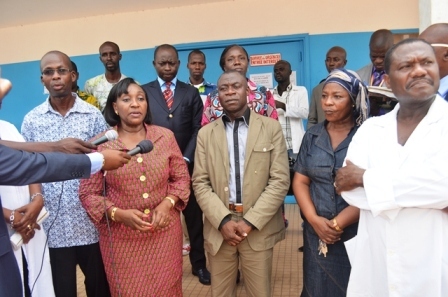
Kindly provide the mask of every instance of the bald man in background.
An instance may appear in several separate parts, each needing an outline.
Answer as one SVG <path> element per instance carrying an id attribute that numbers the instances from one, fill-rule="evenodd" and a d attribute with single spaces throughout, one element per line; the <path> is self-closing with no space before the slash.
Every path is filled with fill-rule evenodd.
<path id="1" fill-rule="evenodd" d="M 325 115 L 322 108 L 321 103 L 322 91 L 325 79 L 323 79 L 312 91 L 308 118 L 307 129 L 308 129 L 314 125 L 321 122 L 325 120 Z M 340 68 L 345 68 L 347 62 L 346 58 L 347 54 L 344 48 L 338 46 L 334 46 L 328 50 L 325 61 L 325 65 L 328 72 L 329 73 L 335 69 Z"/>
<path id="2" fill-rule="evenodd" d="M 437 23 L 430 26 L 426 29 L 420 34 L 419 38 L 424 40 L 431 44 L 435 52 L 436 58 L 438 65 L 440 77 L 440 85 L 438 90 L 438 94 L 448 102 L 448 23 Z"/>
<path id="3" fill-rule="evenodd" d="M 389 30 L 385 29 L 381 29 L 374 32 L 371 36 L 369 44 L 369 54 L 371 63 L 356 71 L 364 83 L 368 86 L 386 87 L 384 80 L 385 71 L 384 68 L 384 62 L 387 51 L 393 46 L 394 42 L 393 33 Z M 392 110 L 396 103 L 391 101 L 386 102 L 387 98 L 370 96 L 370 116 L 377 116 L 382 115 Z"/>
<path id="4" fill-rule="evenodd" d="M 368 86 L 384 86 L 384 81 L 383 77 L 385 73 L 384 68 L 384 60 L 386 53 L 392 46 L 394 42 L 393 37 L 393 33 L 386 29 L 381 29 L 374 32 L 371 36 L 369 44 L 369 52 L 371 63 L 356 71 L 360 77 L 363 82 Z"/>

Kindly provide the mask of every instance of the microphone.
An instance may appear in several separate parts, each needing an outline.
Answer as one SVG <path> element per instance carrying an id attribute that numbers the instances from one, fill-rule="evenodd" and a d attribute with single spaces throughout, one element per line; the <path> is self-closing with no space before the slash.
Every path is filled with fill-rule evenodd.
<path id="1" fill-rule="evenodd" d="M 118 137 L 118 133 L 114 130 L 108 130 L 103 136 L 91 142 L 92 144 L 97 146 L 102 144 L 108 141 L 117 139 Z"/>
<path id="2" fill-rule="evenodd" d="M 144 154 L 145 153 L 149 153 L 153 148 L 153 143 L 149 140 L 142 140 L 135 148 L 127 152 L 131 156 L 137 155 L 136 154 L 140 153 Z"/>

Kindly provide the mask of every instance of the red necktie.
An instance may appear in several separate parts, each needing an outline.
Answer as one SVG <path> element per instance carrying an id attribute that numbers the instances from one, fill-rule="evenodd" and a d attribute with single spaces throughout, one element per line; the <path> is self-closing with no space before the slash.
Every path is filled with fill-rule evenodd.
<path id="1" fill-rule="evenodd" d="M 173 104 L 173 93 L 170 87 L 172 83 L 170 82 L 165 82 L 166 89 L 163 93 L 168 109 L 172 109 L 171 108 Z"/>

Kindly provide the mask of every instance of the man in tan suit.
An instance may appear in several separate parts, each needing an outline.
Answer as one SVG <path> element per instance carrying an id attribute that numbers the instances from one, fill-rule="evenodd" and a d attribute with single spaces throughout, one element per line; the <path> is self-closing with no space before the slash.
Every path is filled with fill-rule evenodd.
<path id="1" fill-rule="evenodd" d="M 204 229 L 205 246 L 210 264 L 212 296 L 217 297 L 236 296 L 236 280 L 238 267 L 240 262 L 248 296 L 258 297 L 271 296 L 271 279 L 273 248 L 276 243 L 285 237 L 285 229 L 280 208 L 289 187 L 289 171 L 286 147 L 281 127 L 277 121 L 257 114 L 247 107 L 247 95 L 249 91 L 246 78 L 235 70 L 223 73 L 218 81 L 218 93 L 220 102 L 224 110 L 224 116 L 201 129 L 198 134 L 193 177 L 193 188 L 199 205 L 205 214 Z"/>

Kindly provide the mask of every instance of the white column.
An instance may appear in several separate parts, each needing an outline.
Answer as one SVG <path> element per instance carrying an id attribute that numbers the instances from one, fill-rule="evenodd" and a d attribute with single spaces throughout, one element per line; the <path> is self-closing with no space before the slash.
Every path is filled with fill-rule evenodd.
<path id="1" fill-rule="evenodd" d="M 419 14 L 420 20 L 419 31 L 421 32 L 425 29 L 432 24 L 437 23 L 448 23 L 448 0 L 419 0 Z"/>

